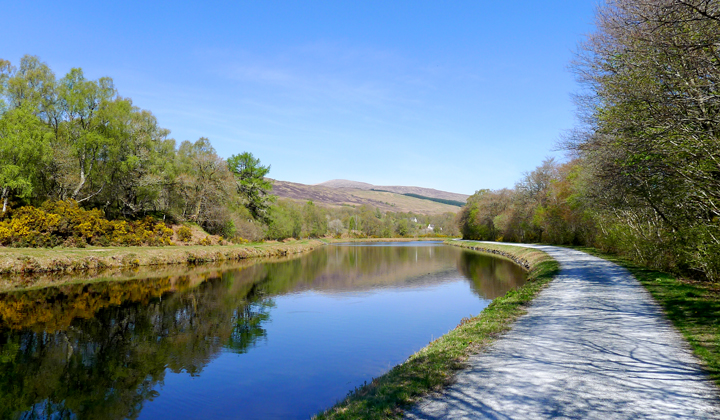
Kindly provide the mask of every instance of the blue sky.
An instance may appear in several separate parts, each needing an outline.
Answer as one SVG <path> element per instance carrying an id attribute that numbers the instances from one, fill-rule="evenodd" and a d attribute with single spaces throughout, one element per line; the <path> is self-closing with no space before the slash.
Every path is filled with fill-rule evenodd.
<path id="1" fill-rule="evenodd" d="M 271 166 L 271 178 L 310 184 L 341 178 L 383 185 L 414 185 L 470 194 L 478 189 L 510 187 L 546 157 L 563 155 L 552 151 L 561 134 L 575 125 L 571 94 L 579 90 L 567 66 L 577 45 L 592 28 L 595 0 L 476 1 L 358 1 L 112 2 L 8 2 L 4 4 L 0 56 L 16 65 L 24 54 L 37 55 L 61 77 L 72 67 L 81 67 L 88 78 L 112 77 L 121 96 L 131 97 L 135 105 L 151 111 L 178 142 L 207 136 L 223 158 L 247 150 Z"/>

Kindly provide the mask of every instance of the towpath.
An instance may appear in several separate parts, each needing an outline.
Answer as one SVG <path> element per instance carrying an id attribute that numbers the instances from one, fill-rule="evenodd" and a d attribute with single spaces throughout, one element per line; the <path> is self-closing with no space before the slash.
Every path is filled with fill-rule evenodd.
<path id="1" fill-rule="evenodd" d="M 561 264 L 561 273 L 533 302 L 524 316 L 486 352 L 469 359 L 469 368 L 458 374 L 456 382 L 442 393 L 423 400 L 405 415 L 407 419 L 536 419 L 559 418 L 586 419 L 720 419 L 720 402 L 717 388 L 706 375 L 680 335 L 663 316 L 651 297 L 629 272 L 615 264 L 579 251 L 549 246 L 532 246 L 548 253 Z"/>

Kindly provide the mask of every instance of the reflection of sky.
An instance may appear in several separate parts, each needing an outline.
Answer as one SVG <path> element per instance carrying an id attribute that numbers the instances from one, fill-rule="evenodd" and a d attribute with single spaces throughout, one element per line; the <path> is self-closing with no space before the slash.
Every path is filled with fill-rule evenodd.
<path id="1" fill-rule="evenodd" d="M 271 309 L 270 321 L 264 325 L 268 337 L 245 354 L 225 352 L 209 364 L 198 377 L 168 372 L 163 386 L 158 389 L 160 396 L 154 402 L 146 402 L 139 418 L 307 418 L 345 396 L 349 390 L 385 372 L 434 339 L 454 328 L 462 318 L 479 313 L 489 302 L 480 299 L 472 292 L 468 282 L 455 272 L 452 278 L 438 278 L 440 283 L 411 288 L 328 294 L 321 294 L 311 291 L 274 298 L 276 306 Z"/>

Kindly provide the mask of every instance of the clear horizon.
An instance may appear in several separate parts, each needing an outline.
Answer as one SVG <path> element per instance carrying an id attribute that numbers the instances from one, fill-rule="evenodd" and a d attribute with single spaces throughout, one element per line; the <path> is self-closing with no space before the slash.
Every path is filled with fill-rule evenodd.
<path id="1" fill-rule="evenodd" d="M 553 151 L 563 131 L 574 128 L 575 120 L 571 94 L 579 89 L 567 68 L 575 48 L 585 33 L 591 33 L 595 1 L 557 1 L 548 2 L 516 1 L 502 3 L 368 2 L 349 4 L 317 1 L 310 6 L 293 2 L 174 4 L 170 9 L 161 3 L 86 4 L 70 1 L 60 8 L 48 1 L 6 4 L 5 33 L 0 55 L 16 65 L 24 54 L 36 55 L 61 77 L 74 66 L 82 68 L 88 78 L 112 77 L 120 95 L 131 98 L 136 106 L 150 110 L 178 142 L 207 137 L 223 158 L 248 150 L 272 168 L 270 178 L 311 185 L 339 178 L 378 185 L 415 186 L 465 194 L 481 189 L 510 187 L 549 156 L 563 157 L 562 152 Z"/>

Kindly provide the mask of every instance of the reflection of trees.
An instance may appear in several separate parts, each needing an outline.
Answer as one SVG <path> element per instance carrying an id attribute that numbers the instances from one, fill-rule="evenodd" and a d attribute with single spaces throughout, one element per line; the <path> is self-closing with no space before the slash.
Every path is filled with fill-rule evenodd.
<path id="1" fill-rule="evenodd" d="M 266 337 L 266 332 L 262 327 L 262 323 L 268 321 L 270 317 L 269 311 L 274 305 L 272 300 L 267 298 L 261 298 L 264 294 L 258 291 L 256 282 L 246 296 L 253 296 L 256 300 L 241 306 L 233 311 L 230 322 L 232 326 L 232 331 L 226 343 L 225 347 L 237 353 L 245 353 L 261 338 Z"/>
<path id="2" fill-rule="evenodd" d="M 18 417 L 31 418 L 57 416 L 61 418 L 132 418 L 137 416 L 145 400 L 156 396 L 155 385 L 164 379 L 166 368 L 174 372 L 186 372 L 195 376 L 226 345 L 238 352 L 244 352 L 265 334 L 261 323 L 268 319 L 271 302 L 259 294 L 255 283 L 245 281 L 240 270 L 211 278 L 194 289 L 100 308 L 91 318 L 77 318 L 61 329 L 7 331 L 0 336 L 0 418 Z"/>
<path id="3" fill-rule="evenodd" d="M 394 247 L 390 246 L 356 247 L 337 246 L 290 260 L 249 266 L 245 263 L 240 271 L 231 266 L 179 275 L 166 274 L 155 278 L 67 285 L 19 292 L 12 292 L 0 295 L 0 330 L 30 328 L 36 331 L 51 331 L 68 328 L 75 318 L 91 318 L 99 311 L 107 307 L 136 302 L 144 305 L 168 293 L 186 292 L 209 279 L 224 275 L 244 283 L 258 283 L 250 294 L 276 295 L 305 289 L 326 290 L 350 290 L 365 289 L 380 285 L 397 285 L 419 275 L 435 272 L 451 267 L 458 253 L 454 247 Z"/>
<path id="4" fill-rule="evenodd" d="M 494 299 L 505 294 L 510 290 L 521 285 L 525 282 L 526 275 L 522 268 L 512 262 L 499 258 L 466 251 L 462 251 L 458 259 L 457 264 L 458 271 L 471 281 L 471 286 L 475 293 L 485 299 Z"/>
<path id="5" fill-rule="evenodd" d="M 320 291 L 342 291 L 365 290 L 376 287 L 391 286 L 402 286 L 415 281 L 421 276 L 453 268 L 459 249 L 447 246 L 330 246 L 322 252 L 314 252 L 301 259 L 279 264 L 273 264 L 270 271 L 273 281 L 268 283 L 273 289 L 273 294 L 310 289 Z"/>
<path id="6" fill-rule="evenodd" d="M 58 287 L 3 294 L 0 300 L 0 328 L 18 329 L 23 328 L 31 328 L 36 331 L 50 331 L 68 328 L 74 318 L 90 318 L 101 309 L 126 302 L 135 302 L 146 304 L 152 299 L 157 298 L 172 290 L 172 285 L 169 278 L 160 278 L 146 281 L 118 282 L 109 282 L 86 284 L 82 285 L 74 284 Z"/>

